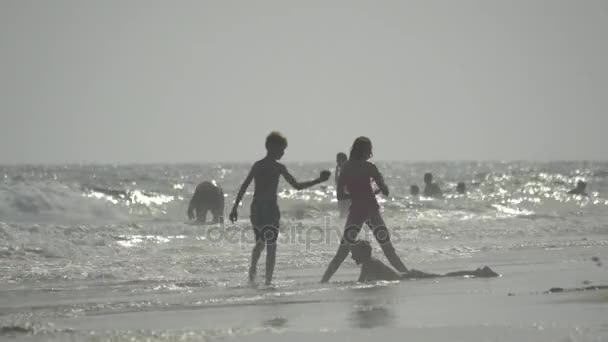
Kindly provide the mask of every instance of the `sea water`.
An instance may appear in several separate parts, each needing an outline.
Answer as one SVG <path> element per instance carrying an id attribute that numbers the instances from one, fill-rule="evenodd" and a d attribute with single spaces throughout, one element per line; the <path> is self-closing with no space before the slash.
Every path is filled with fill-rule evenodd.
<path id="1" fill-rule="evenodd" d="M 0 166 L 0 337 L 31 336 L 55 337 L 76 336 L 76 340 L 95 335 L 131 338 L 151 335 L 132 331 L 139 326 L 146 332 L 144 323 L 121 321 L 116 314 L 128 312 L 144 313 L 187 309 L 245 307 L 279 301 L 283 302 L 312 300 L 325 305 L 340 297 L 350 304 L 348 291 L 364 289 L 371 285 L 356 283 L 357 267 L 348 259 L 330 284 L 319 284 L 322 272 L 336 251 L 344 222 L 338 216 L 334 182 L 330 181 L 304 191 L 294 191 L 283 180 L 279 185 L 279 205 L 281 209 L 281 230 L 273 288 L 250 288 L 247 278 L 253 235 L 248 218 L 253 185 L 246 194 L 236 224 L 202 225 L 187 221 L 186 208 L 196 186 L 201 181 L 212 181 L 223 188 L 226 198 L 226 217 L 237 192 L 249 169 L 250 164 L 150 165 L 26 165 Z M 547 256 L 540 251 L 586 249 L 604 251 L 608 244 L 608 162 L 457 162 L 429 163 L 377 162 L 391 191 L 388 197 L 378 197 L 383 215 L 398 253 L 407 265 L 425 270 L 425 266 L 441 267 L 432 271 L 449 271 L 451 266 L 472 268 L 479 259 L 500 273 L 501 264 L 493 264 L 494 256 L 520 251 L 540 262 Z M 181 323 L 156 333 L 155 338 L 170 340 L 191 332 L 196 338 L 254 334 L 258 328 L 246 324 L 241 328 L 195 329 L 182 316 Z M 416 183 L 422 190 L 424 172 L 431 172 L 445 195 L 440 199 L 411 196 L 408 188 Z M 321 170 L 334 168 L 331 163 L 286 163 L 298 180 L 315 179 Z M 70 320 L 96 314 L 115 318 L 100 331 L 95 325 L 70 326 Z M 285 319 L 280 316 L 266 319 L 259 329 L 281 329 Z M 567 193 L 580 180 L 588 182 L 588 196 L 571 195 Z M 456 194 L 457 182 L 466 182 L 466 194 Z M 601 271 L 601 255 L 588 262 Z M 360 236 L 373 241 L 373 237 L 365 227 Z M 374 243 L 374 254 L 382 259 L 381 249 Z M 263 257 L 257 274 L 264 275 Z M 162 334 L 177 329 L 182 335 Z"/>

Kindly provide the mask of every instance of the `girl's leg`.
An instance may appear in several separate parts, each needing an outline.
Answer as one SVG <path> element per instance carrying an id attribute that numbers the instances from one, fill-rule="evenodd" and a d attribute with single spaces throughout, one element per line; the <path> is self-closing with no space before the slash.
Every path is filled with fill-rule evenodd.
<path id="1" fill-rule="evenodd" d="M 378 210 L 371 215 L 369 222 L 376 240 L 378 241 L 385 255 L 392 266 L 398 271 L 404 273 L 409 271 L 397 255 L 390 239 L 390 234 Z"/>
<path id="2" fill-rule="evenodd" d="M 349 245 L 343 238 L 340 242 L 340 245 L 336 254 L 331 261 L 326 270 L 322 278 L 321 282 L 324 283 L 328 282 L 329 280 L 337 270 L 343 261 L 345 260 L 349 253 Z"/>
<path id="3" fill-rule="evenodd" d="M 354 242 L 366 218 L 355 214 L 353 212 L 349 212 L 343 235 L 337 253 L 331 261 L 321 280 L 322 283 L 328 282 L 329 280 L 338 269 L 343 261 L 346 259 L 350 251 L 349 244 Z"/>

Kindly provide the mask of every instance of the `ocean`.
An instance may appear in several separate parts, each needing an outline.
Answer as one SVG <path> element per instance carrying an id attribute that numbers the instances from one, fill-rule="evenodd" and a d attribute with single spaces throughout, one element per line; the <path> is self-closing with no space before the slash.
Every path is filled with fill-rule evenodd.
<path id="1" fill-rule="evenodd" d="M 429 340 L 529 340 L 608 341 L 608 269 L 604 262 L 608 249 L 608 162 L 583 161 L 571 162 L 377 162 L 391 191 L 389 197 L 379 197 L 383 215 L 398 253 L 408 267 L 435 272 L 490 266 L 502 277 L 489 279 L 446 279 L 358 284 L 358 267 L 348 258 L 329 284 L 319 284 L 322 273 L 336 251 L 344 223 L 338 216 L 334 179 L 304 191 L 291 190 L 283 180 L 280 184 L 281 229 L 273 287 L 249 287 L 247 278 L 253 235 L 248 218 L 253 186 L 247 192 L 236 223 L 202 225 L 187 221 L 186 208 L 198 182 L 211 180 L 223 188 L 226 198 L 226 217 L 251 164 L 51 165 L 0 166 L 0 340 L 190 341 L 223 339 L 248 340 L 318 339 L 323 340 L 367 340 L 371 338 Z M 442 200 L 409 195 L 410 185 L 422 186 L 424 172 L 431 172 L 444 193 Z M 286 163 L 287 167 L 298 180 L 315 179 L 322 169 L 334 169 L 333 163 Z M 588 196 L 567 194 L 580 179 L 588 183 Z M 359 235 L 373 242 L 375 256 L 386 262 L 367 227 Z M 456 194 L 456 183 L 465 181 L 467 193 Z M 264 255 L 257 274 L 264 275 Z"/>

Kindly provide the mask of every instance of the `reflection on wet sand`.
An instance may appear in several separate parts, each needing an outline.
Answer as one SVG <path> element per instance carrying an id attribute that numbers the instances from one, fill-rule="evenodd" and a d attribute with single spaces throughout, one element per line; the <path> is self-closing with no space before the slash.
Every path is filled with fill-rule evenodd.
<path id="1" fill-rule="evenodd" d="M 373 288 L 358 289 L 356 290 L 363 298 L 354 302 L 352 307 L 352 311 L 350 315 L 350 325 L 356 328 L 362 328 L 367 329 L 394 325 L 395 317 L 391 303 L 387 301 L 386 295 L 391 292 L 390 288 L 382 287 L 371 287 Z"/>
<path id="2" fill-rule="evenodd" d="M 278 328 L 284 327 L 287 323 L 288 321 L 286 318 L 282 317 L 277 317 L 264 321 L 262 325 L 265 327 L 269 327 Z"/>

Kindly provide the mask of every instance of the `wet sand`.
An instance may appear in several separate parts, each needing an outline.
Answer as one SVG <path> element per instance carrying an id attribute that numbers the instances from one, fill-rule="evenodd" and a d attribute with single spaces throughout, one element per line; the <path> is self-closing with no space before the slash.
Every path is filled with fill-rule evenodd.
<path id="1" fill-rule="evenodd" d="M 178 340 L 193 341 L 222 339 L 250 341 L 314 340 L 319 341 L 387 340 L 470 341 L 608 341 L 608 271 L 590 260 L 593 256 L 606 255 L 607 247 L 577 248 L 511 251 L 502 253 L 480 253 L 473 257 L 413 266 L 426 271 L 442 272 L 488 265 L 502 276 L 498 278 L 479 279 L 469 278 L 448 278 L 365 284 L 355 284 L 358 268 L 346 263 L 329 285 L 317 283 L 323 269 L 280 270 L 276 287 L 210 289 L 191 284 L 176 288 L 157 286 L 156 290 L 146 291 L 151 285 L 144 282 L 91 284 L 59 284 L 54 288 L 3 288 L 0 303 L 2 328 L 0 338 L 19 341 L 63 341 L 67 340 L 118 341 L 134 340 L 171 341 Z"/>

